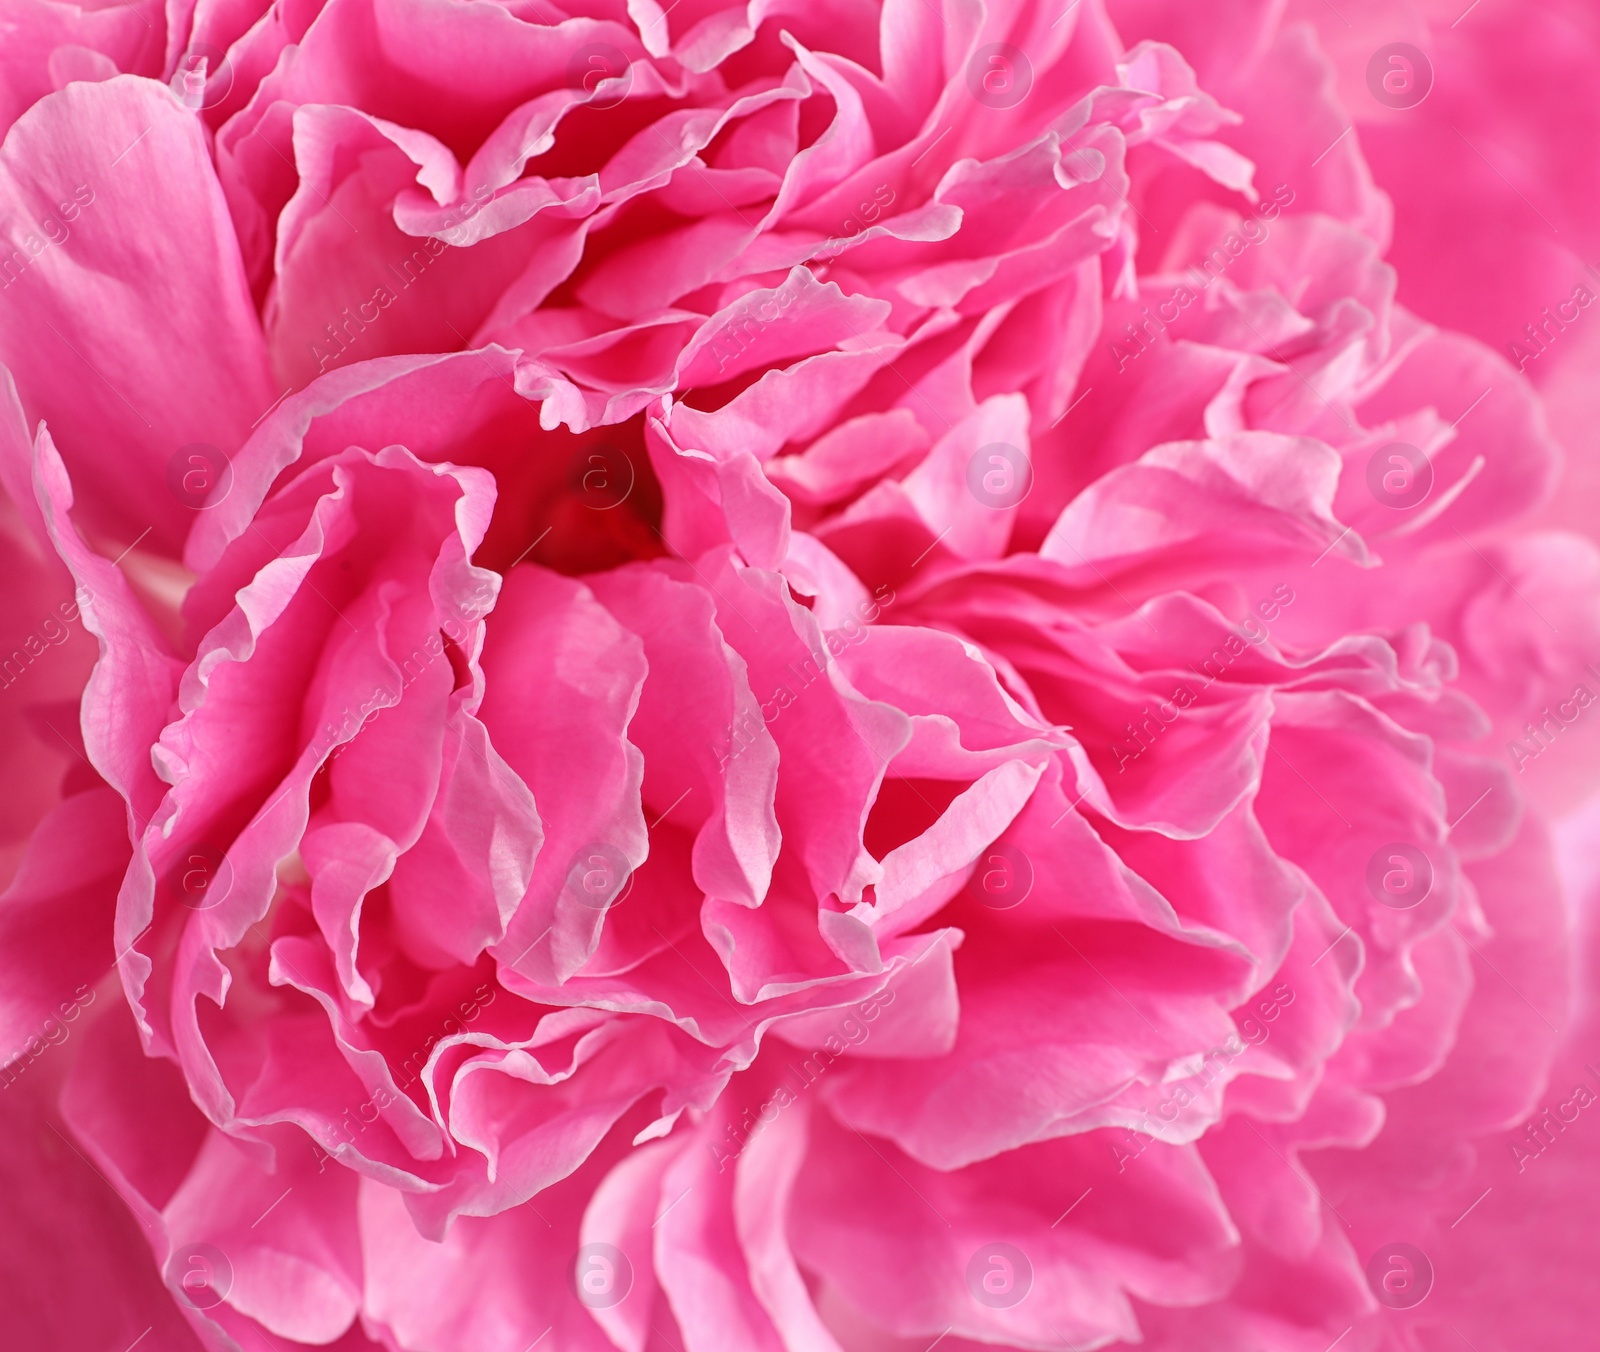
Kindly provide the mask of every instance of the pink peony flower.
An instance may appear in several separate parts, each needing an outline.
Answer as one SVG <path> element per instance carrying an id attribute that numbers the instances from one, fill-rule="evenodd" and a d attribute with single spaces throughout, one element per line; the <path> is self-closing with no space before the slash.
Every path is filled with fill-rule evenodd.
<path id="1" fill-rule="evenodd" d="M 1432 166 L 1434 40 L 1474 59 L 1438 67 L 1439 108 L 1490 88 L 1529 129 L 1524 65 L 1422 8 L 1402 33 L 1369 7 L 1341 33 L 1321 14 L 1124 0 L 1053 6 L 619 7 L 331 0 L 324 4 L 19 10 L 7 55 L 0 193 L 16 225 L 0 273 L 3 616 L 6 891 L 0 897 L 0 1172 L 14 1201 L 0 1248 L 22 1346 L 505 1352 L 909 1352 L 929 1348 L 1301 1350 L 1582 1345 L 1594 1225 L 1573 1198 L 1596 1179 L 1591 737 L 1600 682 L 1600 553 L 1546 507 L 1563 469 L 1531 372 L 1454 291 L 1474 247 L 1510 240 L 1492 314 L 1519 313 L 1553 275 L 1509 226 L 1447 239 L 1422 204 L 1429 183 L 1504 219 L 1500 188 Z M 1596 222 L 1577 188 L 1562 220 Z"/>

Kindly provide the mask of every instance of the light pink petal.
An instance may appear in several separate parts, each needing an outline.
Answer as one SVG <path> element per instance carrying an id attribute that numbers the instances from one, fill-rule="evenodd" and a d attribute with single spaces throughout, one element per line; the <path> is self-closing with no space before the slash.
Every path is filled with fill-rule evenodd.
<path id="1" fill-rule="evenodd" d="M 176 556 L 197 513 L 191 501 L 169 486 L 184 479 L 182 452 L 195 443 L 230 457 L 274 399 L 261 334 L 202 132 L 190 114 L 162 87 L 130 76 L 98 84 L 77 84 L 44 99 L 16 122 L 0 152 L 0 193 L 11 210 L 34 220 L 56 220 L 57 243 L 39 235 L 4 279 L 12 321 L 0 328 L 0 359 L 12 372 L 31 422 L 46 420 L 81 486 L 92 527 L 129 543 L 148 529 L 156 546 Z"/>

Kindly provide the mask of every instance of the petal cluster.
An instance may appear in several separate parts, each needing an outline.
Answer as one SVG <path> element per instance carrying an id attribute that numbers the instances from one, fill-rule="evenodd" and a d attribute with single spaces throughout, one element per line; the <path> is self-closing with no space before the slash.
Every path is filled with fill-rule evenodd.
<path id="1" fill-rule="evenodd" d="M 1577 536 L 1525 528 L 1561 472 L 1538 395 L 1503 352 L 1408 309 L 1390 251 L 1394 213 L 1351 131 L 1346 48 L 1269 6 L 1230 4 L 1212 18 L 1157 0 L 620 5 L 399 0 L 203 4 L 154 28 L 133 8 L 29 4 L 4 57 L 0 202 L 33 230 L 0 269 L 0 531 L 6 791 L 0 802 L 0 1046 L 5 1177 L 53 1251 L 85 1242 L 115 1299 L 101 1312 L 40 1298 L 22 1314 L 37 1345 L 93 1352 L 139 1322 L 175 1348 L 335 1347 L 353 1352 L 1016 1349 L 1414 1348 L 1451 1317 L 1494 1339 L 1518 1331 L 1457 1228 L 1507 1155 L 1519 1179 L 1589 1103 L 1559 1077 L 1580 1063 L 1566 884 L 1584 886 L 1584 847 L 1522 790 L 1530 763 L 1577 740 L 1600 685 L 1600 552 Z M 0 1267 L 30 1270 L 22 1226 Z"/>

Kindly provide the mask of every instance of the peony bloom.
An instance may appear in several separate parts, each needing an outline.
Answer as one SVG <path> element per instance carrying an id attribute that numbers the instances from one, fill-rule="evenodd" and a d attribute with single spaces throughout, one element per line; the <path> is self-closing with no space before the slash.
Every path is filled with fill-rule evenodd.
<path id="1" fill-rule="evenodd" d="M 1575 1292 L 1595 1227 L 1570 1201 L 1546 1231 L 1536 1210 L 1593 1182 L 1593 773 L 1581 755 L 1600 697 L 1600 553 L 1583 537 L 1537 526 L 1563 465 L 1525 361 L 1459 312 L 1394 165 L 1424 163 L 1431 10 L 1403 35 L 1240 2 L 1208 14 L 1162 0 L 664 8 L 401 0 L 18 12 L 6 73 L 0 194 L 17 224 L 0 271 L 0 540 L 5 550 L 6 891 L 0 897 L 0 1171 L 14 1200 L 0 1252 L 26 1347 L 457 1352 L 917 1352 L 925 1347 L 1297 1352 L 1579 1343 L 1592 1313 Z M 1535 293 L 1532 264 L 1495 293 L 1513 307 Z M 1476 179 L 1450 190 L 1504 208 Z"/>

